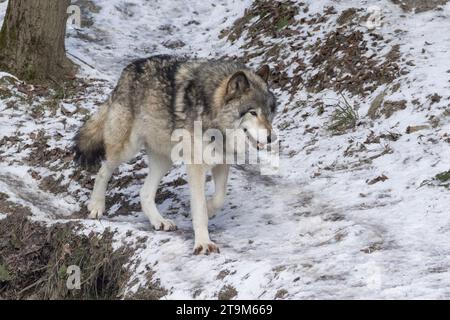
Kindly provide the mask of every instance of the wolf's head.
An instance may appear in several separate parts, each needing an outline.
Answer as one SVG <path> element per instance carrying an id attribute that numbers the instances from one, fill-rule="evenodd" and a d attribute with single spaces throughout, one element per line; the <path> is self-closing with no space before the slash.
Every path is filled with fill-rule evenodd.
<path id="1" fill-rule="evenodd" d="M 270 72 L 269 66 L 265 65 L 256 72 L 253 72 L 247 69 L 243 69 L 234 73 L 227 78 L 225 83 L 226 85 L 223 92 L 223 108 L 232 114 L 234 129 L 242 130 L 245 134 L 251 144 L 258 149 L 263 148 L 265 145 L 275 141 L 276 137 L 272 129 L 272 122 L 275 115 L 276 107 L 276 101 L 275 97 L 268 87 L 268 80 Z"/>

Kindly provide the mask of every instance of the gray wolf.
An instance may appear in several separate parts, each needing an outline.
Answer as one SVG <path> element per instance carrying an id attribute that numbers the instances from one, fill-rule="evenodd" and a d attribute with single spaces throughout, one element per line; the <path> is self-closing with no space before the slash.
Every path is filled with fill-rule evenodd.
<path id="1" fill-rule="evenodd" d="M 193 60 L 165 55 L 159 55 L 135 61 L 126 67 L 110 97 L 84 125 L 75 137 L 75 159 L 82 164 L 91 165 L 104 160 L 97 175 L 91 198 L 88 204 L 89 218 L 101 218 L 105 210 L 105 194 L 108 182 L 114 170 L 122 163 L 130 160 L 144 147 L 149 157 L 149 173 L 140 192 L 142 209 L 156 230 L 172 231 L 176 229 L 174 222 L 161 216 L 154 201 L 159 182 L 172 166 L 171 153 L 174 143 L 171 139 L 172 131 L 181 128 L 192 132 L 195 121 L 201 121 L 204 130 L 214 128 L 223 131 L 227 129 L 243 131 L 251 141 L 256 141 L 256 130 L 267 129 L 269 140 L 272 130 L 271 124 L 276 110 L 276 100 L 267 83 L 270 71 L 267 65 L 255 72 L 236 62 Z M 226 193 L 226 187 L 229 171 L 229 164 L 224 163 L 213 166 L 202 164 L 186 164 L 187 175 L 191 197 L 191 212 L 195 237 L 194 254 L 207 254 L 220 251 L 218 246 L 210 240 L 208 229 L 208 221 L 223 204 Z M 205 182 L 208 169 L 212 171 L 216 191 L 208 202 L 205 195 Z M 267 145 L 270 140 L 258 143 Z"/>

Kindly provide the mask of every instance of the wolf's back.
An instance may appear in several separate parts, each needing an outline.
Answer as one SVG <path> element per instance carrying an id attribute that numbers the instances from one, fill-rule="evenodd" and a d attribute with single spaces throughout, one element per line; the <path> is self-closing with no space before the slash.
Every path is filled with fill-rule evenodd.
<path id="1" fill-rule="evenodd" d="M 96 165 L 104 159 L 105 155 L 105 150 L 103 133 L 108 109 L 108 104 L 103 104 L 99 111 L 90 118 L 87 121 L 78 132 L 74 139 L 74 149 L 75 155 L 74 160 L 80 164 L 87 167 Z"/>

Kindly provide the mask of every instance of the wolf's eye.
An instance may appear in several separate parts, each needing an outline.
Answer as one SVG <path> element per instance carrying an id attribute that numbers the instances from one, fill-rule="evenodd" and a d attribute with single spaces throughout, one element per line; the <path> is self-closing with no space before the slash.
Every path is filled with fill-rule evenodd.
<path id="1" fill-rule="evenodd" d="M 257 117 L 255 116 L 257 116 L 257 112 L 255 111 L 250 111 L 249 113 L 253 116 Z"/>

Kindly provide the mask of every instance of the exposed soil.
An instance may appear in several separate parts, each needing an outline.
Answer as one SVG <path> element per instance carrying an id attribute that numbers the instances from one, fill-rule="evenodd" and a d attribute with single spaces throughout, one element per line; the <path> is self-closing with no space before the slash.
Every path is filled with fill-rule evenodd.
<path id="1" fill-rule="evenodd" d="M 339 92 L 345 90 L 364 96 L 375 91 L 377 87 L 383 84 L 391 82 L 399 76 L 399 67 L 397 63 L 399 56 L 399 46 L 392 47 L 391 51 L 386 55 L 384 61 L 375 56 L 366 56 L 369 49 L 368 44 L 362 32 L 357 30 L 353 31 L 348 30 L 344 31 L 338 29 L 328 34 L 324 40 L 318 40 L 314 47 L 314 52 L 318 52 L 311 58 L 312 67 L 323 71 L 310 78 L 306 85 L 309 90 L 317 92 L 327 89 L 333 89 Z M 372 37 L 380 38 L 383 39 L 381 35 L 372 34 Z"/>
<path id="2" fill-rule="evenodd" d="M 446 4 L 449 0 L 392 0 L 392 2 L 398 5 L 404 10 L 408 12 L 413 11 L 416 13 L 418 13 L 435 9 L 442 5 Z"/>
<path id="3" fill-rule="evenodd" d="M 380 118 L 382 116 L 389 118 L 397 111 L 406 109 L 407 105 L 407 100 L 393 101 L 382 101 L 383 97 L 379 95 L 372 103 L 371 107 L 368 112 L 368 116 L 372 119 Z"/>
<path id="4" fill-rule="evenodd" d="M 366 37 L 360 27 L 366 18 L 363 9 L 350 8 L 341 12 L 337 19 L 337 29 L 321 36 L 312 44 L 308 41 L 321 32 L 322 28 L 337 11 L 332 7 L 325 8 L 323 14 L 309 14 L 308 4 L 289 1 L 280 2 L 276 1 L 255 1 L 245 12 L 244 16 L 236 20 L 232 27 L 223 31 L 222 36 L 233 42 L 239 39 L 244 40 L 244 44 L 241 48 L 244 53 L 239 59 L 248 62 L 255 58 L 260 58 L 263 63 L 267 63 L 273 66 L 271 80 L 273 88 L 281 88 L 293 95 L 304 87 L 311 92 L 319 92 L 325 89 L 333 89 L 339 92 L 344 90 L 364 96 L 373 92 L 381 85 L 391 82 L 399 76 L 401 72 L 398 62 L 400 58 L 399 46 L 389 46 L 390 39 L 386 39 L 380 34 L 376 32 L 370 32 Z M 384 57 L 377 54 L 367 54 L 372 50 L 376 50 L 385 47 L 391 50 Z M 307 27 L 314 26 L 315 33 L 306 32 Z M 300 52 L 296 55 L 289 54 L 293 52 Z"/>
<path id="5" fill-rule="evenodd" d="M 218 300 L 230 300 L 234 298 L 238 293 L 234 287 L 229 285 L 225 285 L 220 291 L 218 295 Z"/>

